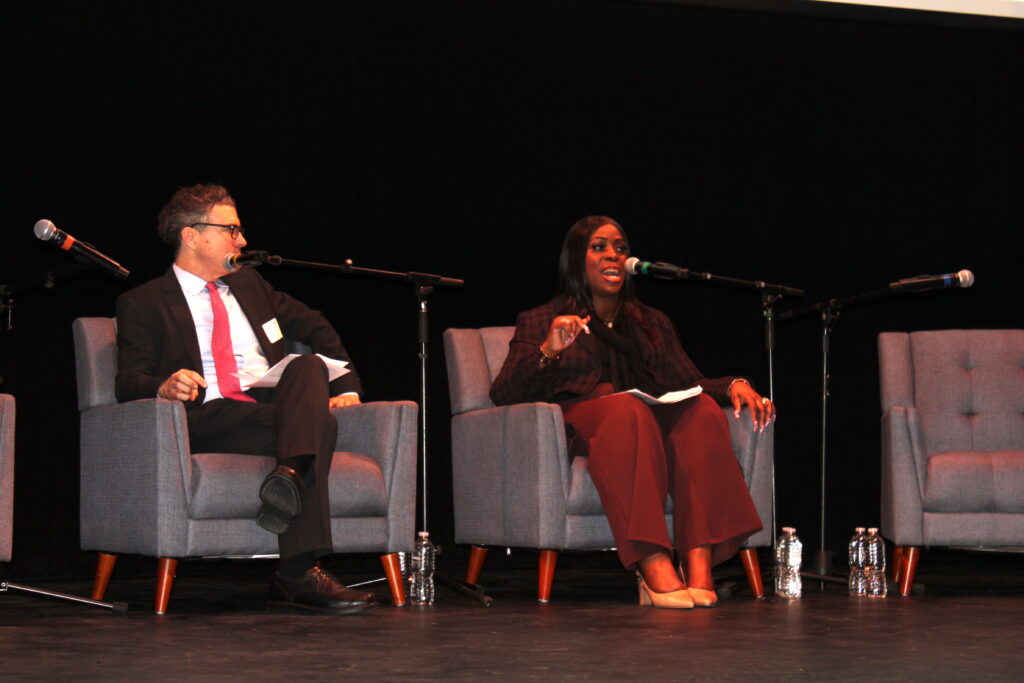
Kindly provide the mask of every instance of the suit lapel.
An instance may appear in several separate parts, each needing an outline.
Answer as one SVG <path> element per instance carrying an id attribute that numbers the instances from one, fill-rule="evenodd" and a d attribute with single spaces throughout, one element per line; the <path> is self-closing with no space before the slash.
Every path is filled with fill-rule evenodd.
<path id="1" fill-rule="evenodd" d="M 255 272 L 248 270 L 243 270 L 225 277 L 224 281 L 229 285 L 232 293 L 248 320 L 271 367 L 284 358 L 283 341 L 279 340 L 275 343 L 270 342 L 263 325 L 275 317 L 268 298 L 263 292 L 260 286 Z"/>
<path id="2" fill-rule="evenodd" d="M 165 301 L 177 329 L 181 345 L 185 347 L 190 361 L 194 370 L 202 374 L 203 366 L 195 326 L 192 315 L 178 281 L 172 269 L 169 269 L 163 279 L 162 285 Z"/>

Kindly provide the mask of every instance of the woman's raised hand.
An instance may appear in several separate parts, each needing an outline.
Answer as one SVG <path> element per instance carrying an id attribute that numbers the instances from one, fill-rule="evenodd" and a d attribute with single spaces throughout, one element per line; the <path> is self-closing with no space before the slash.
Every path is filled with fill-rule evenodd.
<path id="1" fill-rule="evenodd" d="M 590 319 L 589 315 L 583 318 L 574 315 L 558 316 L 553 320 L 546 339 L 541 345 L 541 351 L 550 358 L 554 358 L 575 342 L 581 332 L 586 334 L 590 333 L 588 325 Z"/>

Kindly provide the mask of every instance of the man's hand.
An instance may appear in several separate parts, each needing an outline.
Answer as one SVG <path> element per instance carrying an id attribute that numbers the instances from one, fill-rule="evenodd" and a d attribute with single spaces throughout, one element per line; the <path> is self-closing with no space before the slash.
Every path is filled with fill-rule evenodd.
<path id="1" fill-rule="evenodd" d="M 345 394 L 341 395 L 330 397 L 329 402 L 329 408 L 336 408 L 353 405 L 357 405 L 361 403 L 359 396 L 356 394 Z"/>
<path id="2" fill-rule="evenodd" d="M 157 393 L 158 397 L 171 400 L 194 401 L 198 396 L 200 386 L 205 389 L 208 385 L 202 375 L 195 371 L 186 369 L 179 369 L 160 385 Z"/>

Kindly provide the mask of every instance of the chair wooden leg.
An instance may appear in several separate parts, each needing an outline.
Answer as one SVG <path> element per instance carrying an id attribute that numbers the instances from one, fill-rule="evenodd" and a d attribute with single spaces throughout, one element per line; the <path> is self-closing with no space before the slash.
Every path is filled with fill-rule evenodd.
<path id="1" fill-rule="evenodd" d="M 899 591 L 901 596 L 909 596 L 912 588 L 920 555 L 920 548 L 916 547 L 908 546 L 903 549 L 901 574 L 899 584 Z"/>
<path id="2" fill-rule="evenodd" d="M 381 561 L 387 580 L 394 606 L 399 607 L 405 605 L 405 598 L 404 585 L 399 558 L 397 553 L 391 553 L 380 556 Z"/>
<path id="3" fill-rule="evenodd" d="M 890 581 L 898 584 L 902 575 L 904 550 L 904 546 L 895 546 L 893 552 L 892 562 L 890 570 Z"/>
<path id="4" fill-rule="evenodd" d="M 472 584 L 477 584 L 489 549 L 481 546 L 471 545 L 470 554 L 465 577 L 466 582 Z"/>
<path id="5" fill-rule="evenodd" d="M 558 556 L 558 552 L 553 550 L 540 550 L 538 561 L 538 601 L 542 603 L 549 603 L 554 575 Z"/>
<path id="6" fill-rule="evenodd" d="M 747 579 L 754 597 L 759 598 L 764 597 L 765 593 L 756 550 L 755 548 L 743 548 L 739 552 Z"/>
<path id="7" fill-rule="evenodd" d="M 168 604 L 175 577 L 178 560 L 170 558 L 159 558 L 158 562 L 155 607 L 155 613 L 161 615 L 166 614 Z"/>
<path id="8" fill-rule="evenodd" d="M 105 596 L 112 574 L 118 556 L 99 552 L 91 597 L 93 600 L 102 601 Z"/>

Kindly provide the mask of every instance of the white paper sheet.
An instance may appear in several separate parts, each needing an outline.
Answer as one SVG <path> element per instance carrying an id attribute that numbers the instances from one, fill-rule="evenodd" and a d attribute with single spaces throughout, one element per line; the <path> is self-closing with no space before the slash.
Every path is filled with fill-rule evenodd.
<path id="1" fill-rule="evenodd" d="M 649 405 L 666 404 L 675 403 L 693 397 L 702 393 L 702 387 L 698 385 L 688 389 L 670 392 L 666 393 L 659 397 L 655 397 L 638 389 L 633 389 L 608 395 L 611 396 L 622 394 L 628 394 L 639 398 Z"/>
<path id="2" fill-rule="evenodd" d="M 272 388 L 277 385 L 286 366 L 300 354 L 289 354 L 260 377 L 246 373 L 236 373 L 242 389 L 255 388 Z M 347 362 L 329 358 L 319 354 L 315 354 L 323 360 L 329 371 L 329 382 L 334 380 L 349 372 L 346 368 Z"/>

